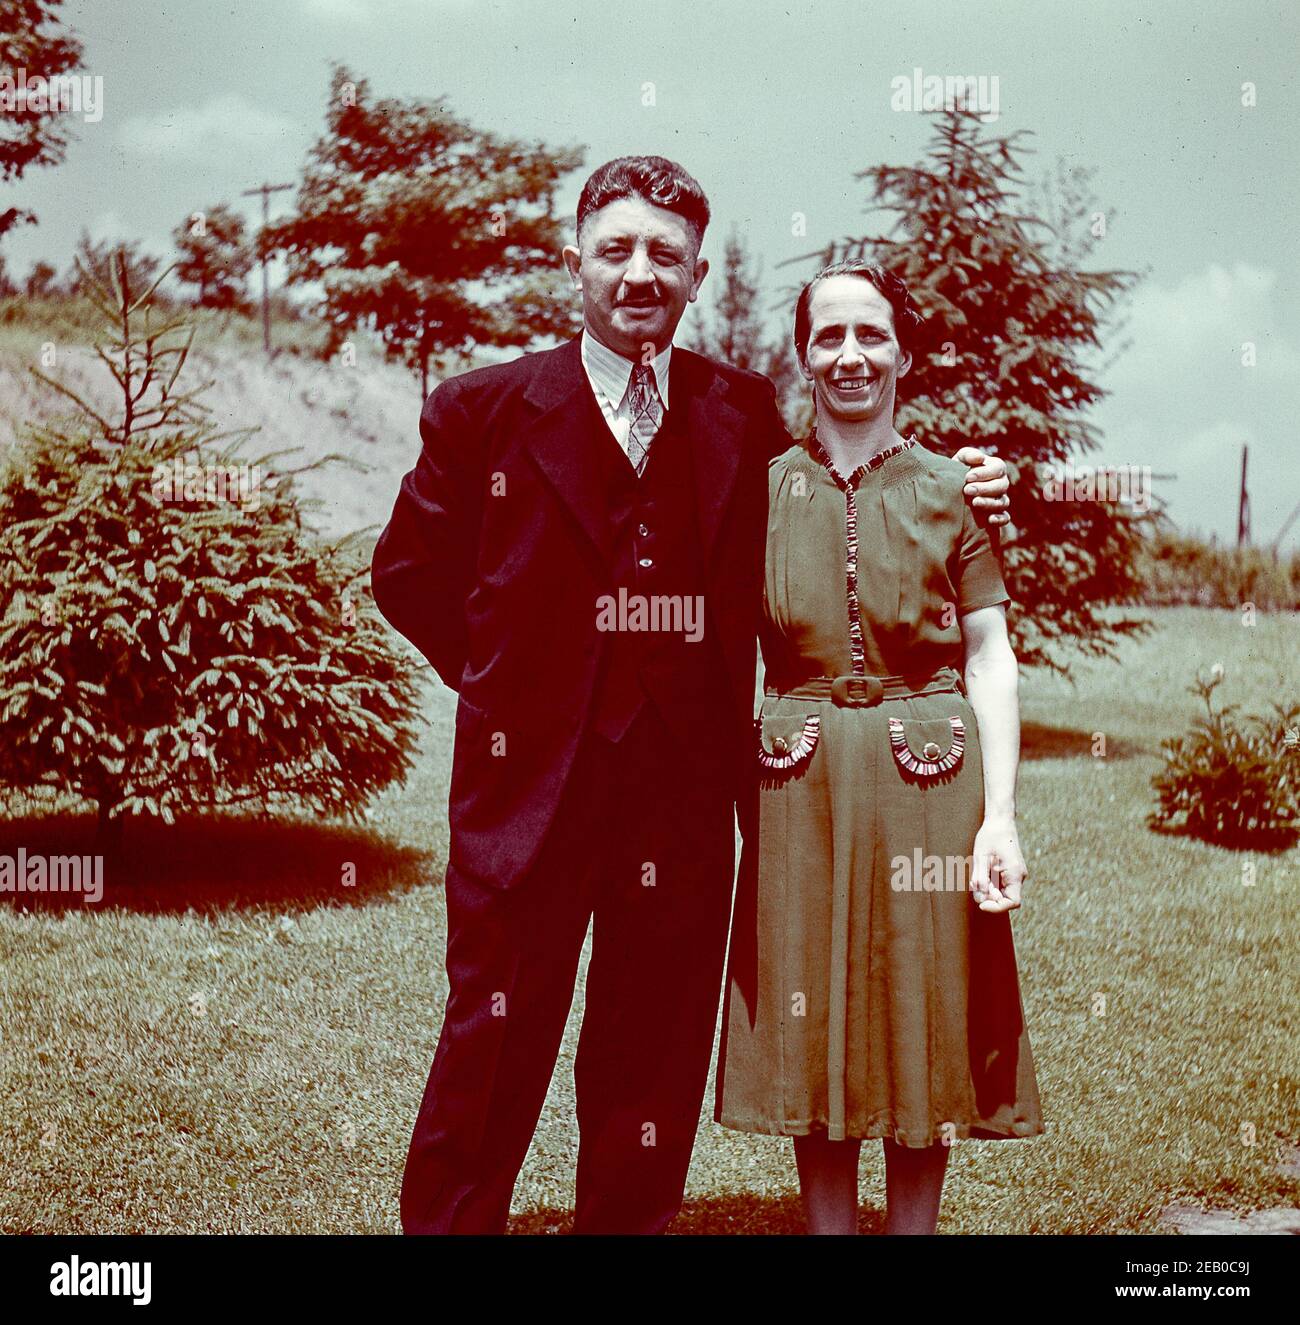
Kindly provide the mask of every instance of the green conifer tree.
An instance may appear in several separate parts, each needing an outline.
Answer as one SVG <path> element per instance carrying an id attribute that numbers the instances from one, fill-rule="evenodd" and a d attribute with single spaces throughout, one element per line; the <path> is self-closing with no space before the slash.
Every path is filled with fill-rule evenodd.
<path id="1" fill-rule="evenodd" d="M 1146 629 L 1145 620 L 1109 610 L 1139 601 L 1142 586 L 1135 562 L 1144 522 L 1140 512 L 1106 500 L 1061 500 L 1049 476 L 1098 447 L 1098 433 L 1087 412 L 1106 393 L 1094 382 L 1093 356 L 1114 303 L 1136 282 L 1134 272 L 1083 270 L 1069 262 L 1046 224 L 1022 207 L 1018 137 L 991 135 L 976 111 L 958 106 L 941 114 L 925 160 L 911 167 L 880 165 L 858 173 L 873 185 L 874 209 L 895 213 L 889 234 L 838 241 L 817 256 L 825 263 L 863 256 L 881 263 L 904 279 L 926 321 L 921 343 L 899 388 L 898 430 L 947 455 L 969 443 L 997 453 L 1014 469 L 1012 534 L 1002 539 L 1004 571 L 1013 600 L 1012 633 L 1020 661 L 1069 674 L 1069 646 L 1090 655 L 1111 656 L 1119 639 Z"/>
<path id="2" fill-rule="evenodd" d="M 98 805 L 102 848 L 113 850 L 125 815 L 152 814 L 169 823 L 185 812 L 223 806 L 307 806 L 318 814 L 359 817 L 373 794 L 404 777 L 415 742 L 418 661 L 394 648 L 368 594 L 368 559 L 354 548 L 355 536 L 329 545 L 305 525 L 293 475 L 266 470 L 270 455 L 248 460 L 243 452 L 250 433 L 217 433 L 201 400 L 203 385 L 182 391 L 180 378 L 193 337 L 178 320 L 157 318 L 152 286 L 136 291 L 127 254 L 118 253 L 108 287 L 83 268 L 84 289 L 111 327 L 97 353 L 116 381 L 121 411 L 104 415 L 52 375 L 38 374 L 77 405 L 72 421 L 33 429 L 14 454 L 0 486 L 0 783 L 81 797 Z"/>

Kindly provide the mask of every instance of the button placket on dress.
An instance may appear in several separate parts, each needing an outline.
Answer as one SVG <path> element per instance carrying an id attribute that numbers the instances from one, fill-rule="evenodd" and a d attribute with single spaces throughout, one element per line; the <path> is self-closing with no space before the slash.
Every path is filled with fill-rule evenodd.
<path id="1" fill-rule="evenodd" d="M 831 977 L 827 1018 L 828 1075 L 827 1079 L 828 1139 L 843 1140 L 846 1134 L 846 1101 L 849 893 L 855 865 L 856 825 L 839 825 L 834 833 L 833 869 Z M 813 430 L 810 436 L 811 451 L 843 494 L 845 502 L 845 584 L 852 675 L 865 677 L 865 650 L 858 586 L 858 518 L 856 491 L 862 480 L 893 456 L 915 445 L 914 437 L 881 451 L 846 477 L 839 473 Z M 835 751 L 831 749 L 828 756 L 834 761 Z"/>

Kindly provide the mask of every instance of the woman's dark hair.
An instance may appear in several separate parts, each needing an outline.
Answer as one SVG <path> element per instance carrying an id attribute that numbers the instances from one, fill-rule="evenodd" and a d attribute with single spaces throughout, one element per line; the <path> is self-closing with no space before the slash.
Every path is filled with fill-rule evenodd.
<path id="1" fill-rule="evenodd" d="M 810 305 L 813 291 L 818 283 L 832 277 L 846 275 L 859 277 L 868 281 L 886 298 L 892 308 L 895 334 L 901 349 L 910 354 L 924 322 L 903 281 L 878 263 L 859 259 L 829 264 L 810 279 L 801 291 L 796 306 L 793 337 L 798 363 L 805 364 L 807 344 L 811 329 Z"/>
<path id="2" fill-rule="evenodd" d="M 660 156 L 640 155 L 616 158 L 600 166 L 588 179 L 581 192 L 577 209 L 577 230 L 579 237 L 587 216 L 622 198 L 636 197 L 681 216 L 687 223 L 699 248 L 710 217 L 709 203 L 699 183 L 678 164 Z"/>

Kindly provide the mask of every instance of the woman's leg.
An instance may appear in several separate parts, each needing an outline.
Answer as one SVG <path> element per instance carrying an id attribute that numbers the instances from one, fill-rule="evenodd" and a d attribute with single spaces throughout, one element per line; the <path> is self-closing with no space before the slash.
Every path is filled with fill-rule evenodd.
<path id="1" fill-rule="evenodd" d="M 794 1144 L 802 1201 L 808 1232 L 812 1234 L 857 1234 L 857 1202 L 860 1141 L 852 1138 L 840 1141 L 830 1141 L 823 1132 L 811 1135 L 794 1137 Z"/>
<path id="2" fill-rule="evenodd" d="M 929 1235 L 935 1233 L 950 1146 L 939 1143 L 923 1148 L 908 1148 L 886 1138 L 883 1142 L 886 1171 L 887 1217 L 884 1231 L 886 1235 Z"/>

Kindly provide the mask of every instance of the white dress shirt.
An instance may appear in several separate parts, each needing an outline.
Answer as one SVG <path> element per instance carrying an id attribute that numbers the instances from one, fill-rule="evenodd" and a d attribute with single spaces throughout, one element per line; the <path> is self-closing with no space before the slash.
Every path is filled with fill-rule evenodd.
<path id="1" fill-rule="evenodd" d="M 601 412 L 624 453 L 628 453 L 631 416 L 627 398 L 628 387 L 635 363 L 611 350 L 584 329 L 581 335 L 580 346 L 582 362 Z M 651 367 L 660 399 L 665 410 L 669 407 L 669 377 L 672 342 L 651 361 Z"/>

